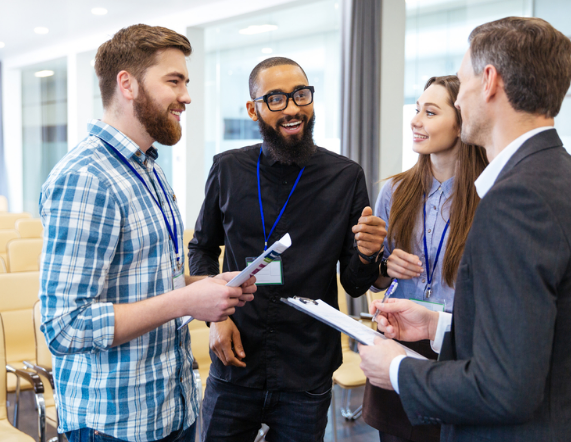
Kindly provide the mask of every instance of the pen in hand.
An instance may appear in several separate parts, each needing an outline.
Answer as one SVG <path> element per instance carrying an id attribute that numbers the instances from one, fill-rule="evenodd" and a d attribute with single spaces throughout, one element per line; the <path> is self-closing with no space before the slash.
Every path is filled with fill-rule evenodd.
<path id="1" fill-rule="evenodd" d="M 387 290 L 383 299 L 382 302 L 383 303 L 391 296 L 393 295 L 396 290 L 398 286 L 398 279 L 394 278 L 391 283 Z M 381 312 L 377 309 L 374 315 L 373 316 L 372 321 L 375 323 L 377 315 Z"/>

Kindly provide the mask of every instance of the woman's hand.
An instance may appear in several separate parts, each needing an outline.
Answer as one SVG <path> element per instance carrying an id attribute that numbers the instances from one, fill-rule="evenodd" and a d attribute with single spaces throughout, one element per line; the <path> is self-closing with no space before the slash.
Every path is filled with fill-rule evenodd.
<path id="1" fill-rule="evenodd" d="M 415 255 L 410 254 L 400 249 L 394 249 L 393 251 L 387 260 L 387 273 L 392 278 L 403 279 L 409 279 L 419 277 L 423 271 L 420 259 Z"/>

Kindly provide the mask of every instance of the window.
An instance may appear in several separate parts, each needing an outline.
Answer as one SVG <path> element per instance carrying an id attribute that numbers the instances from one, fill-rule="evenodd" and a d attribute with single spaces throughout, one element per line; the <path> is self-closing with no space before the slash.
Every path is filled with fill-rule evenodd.
<path id="1" fill-rule="evenodd" d="M 38 204 L 41 187 L 51 170 L 67 151 L 67 58 L 61 58 L 22 69 L 22 111 L 23 173 L 23 209 L 34 216 L 38 216 Z"/>
<path id="2" fill-rule="evenodd" d="M 468 47 L 468 35 L 478 25 L 507 16 L 531 16 L 532 5 L 530 0 L 407 0 L 405 51 L 405 100 L 403 112 L 403 170 L 407 170 L 416 163 L 417 154 L 412 151 L 412 138 L 410 122 L 415 113 L 415 103 L 424 89 L 424 85 L 430 77 L 455 74 L 459 68 L 464 54 Z"/>
<path id="3" fill-rule="evenodd" d="M 318 145 L 339 152 L 340 148 L 339 132 L 340 84 L 340 13 L 338 1 L 323 0 L 296 7 L 274 9 L 270 12 L 263 13 L 205 28 L 206 99 L 205 106 L 205 167 L 209 170 L 213 155 L 224 151 L 261 142 L 257 124 L 247 116 L 246 102 L 250 100 L 248 86 L 249 74 L 259 62 L 269 57 L 280 56 L 291 58 L 300 64 L 308 76 L 310 85 L 315 86 L 315 108 L 316 120 L 313 137 Z"/>

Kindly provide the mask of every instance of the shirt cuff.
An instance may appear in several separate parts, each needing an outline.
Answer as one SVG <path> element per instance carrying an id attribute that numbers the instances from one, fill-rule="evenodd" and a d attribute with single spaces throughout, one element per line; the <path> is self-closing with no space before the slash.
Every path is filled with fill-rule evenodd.
<path id="1" fill-rule="evenodd" d="M 92 308 L 93 344 L 94 349 L 102 351 L 108 350 L 112 345 L 114 338 L 114 327 L 115 317 L 113 304 L 108 302 L 103 303 L 93 303 Z"/>
<path id="2" fill-rule="evenodd" d="M 393 388 L 396 393 L 399 394 L 398 378 L 398 374 L 400 366 L 401 361 L 408 356 L 403 355 L 399 355 L 394 358 L 391 362 L 389 370 L 390 380 Z"/>
<path id="3" fill-rule="evenodd" d="M 438 312 L 439 316 L 437 328 L 434 341 L 431 341 L 431 345 L 433 352 L 440 353 L 445 333 L 450 331 L 451 329 L 452 314 L 444 312 Z"/>

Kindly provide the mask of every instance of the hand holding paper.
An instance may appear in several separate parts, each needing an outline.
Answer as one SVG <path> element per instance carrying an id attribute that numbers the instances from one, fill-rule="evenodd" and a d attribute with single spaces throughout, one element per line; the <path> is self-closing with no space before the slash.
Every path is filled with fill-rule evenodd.
<path id="1" fill-rule="evenodd" d="M 285 234 L 280 240 L 276 242 L 242 271 L 226 283 L 227 287 L 240 287 L 253 276 L 254 276 L 291 246 L 292 242 L 289 234 Z M 177 328 L 181 328 L 193 320 L 194 316 L 185 316 L 181 318 L 184 322 Z"/>

